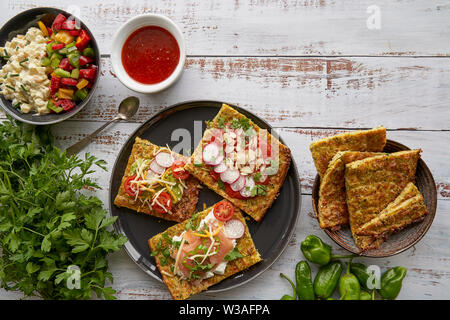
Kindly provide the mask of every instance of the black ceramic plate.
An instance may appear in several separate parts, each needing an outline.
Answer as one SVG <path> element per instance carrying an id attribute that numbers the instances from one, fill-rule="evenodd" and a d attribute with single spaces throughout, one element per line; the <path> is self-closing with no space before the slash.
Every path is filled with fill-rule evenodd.
<path id="1" fill-rule="evenodd" d="M 58 123 L 71 117 L 81 110 L 91 99 L 97 86 L 98 80 L 100 73 L 100 54 L 98 46 L 93 35 L 82 21 L 80 26 L 85 30 L 91 38 L 91 45 L 95 52 L 95 64 L 99 67 L 94 84 L 86 98 L 75 106 L 72 110 L 59 114 L 52 114 L 37 116 L 34 113 L 24 114 L 12 106 L 12 101 L 7 100 L 3 95 L 0 95 L 0 104 L 6 113 L 18 120 L 26 123 L 38 125 L 44 125 Z M 49 27 L 57 14 L 61 13 L 68 17 L 72 15 L 62 10 L 54 8 L 41 7 L 24 11 L 14 17 L 5 23 L 0 30 L 0 46 L 4 46 L 5 43 L 19 34 L 25 34 L 30 27 L 38 27 L 36 23 L 40 20 Z M 3 66 L 5 62 L 1 58 L 0 65 Z"/>
<path id="2" fill-rule="evenodd" d="M 150 251 L 147 243 L 148 239 L 157 234 L 164 231 L 174 223 L 123 208 L 116 207 L 113 202 L 118 191 L 135 138 L 140 137 L 162 146 L 167 144 L 173 149 L 179 142 L 179 134 L 183 135 L 190 145 L 190 152 L 192 152 L 201 139 L 205 126 L 205 121 L 213 119 L 223 103 L 212 101 L 194 101 L 177 104 L 164 110 L 149 120 L 134 132 L 125 144 L 119 154 L 112 172 L 110 184 L 110 208 L 112 216 L 118 216 L 115 226 L 116 231 L 125 235 L 129 240 L 125 245 L 125 249 L 132 259 L 148 274 L 161 281 L 161 275 L 157 269 L 154 260 L 150 255 Z M 208 291 L 212 292 L 223 291 L 241 285 L 256 277 L 274 263 L 286 247 L 294 231 L 300 210 L 301 202 L 299 179 L 294 161 L 292 161 L 288 174 L 278 197 L 261 222 L 257 223 L 249 217 L 247 223 L 256 247 L 264 260 L 245 271 L 237 274 L 211 287 Z M 218 195 L 204 186 L 200 191 L 197 209 L 201 210 L 204 202 L 208 207 L 223 199 Z M 271 127 L 264 121 L 243 109 L 233 106 L 240 112 L 247 116 L 259 126 L 270 131 Z"/>

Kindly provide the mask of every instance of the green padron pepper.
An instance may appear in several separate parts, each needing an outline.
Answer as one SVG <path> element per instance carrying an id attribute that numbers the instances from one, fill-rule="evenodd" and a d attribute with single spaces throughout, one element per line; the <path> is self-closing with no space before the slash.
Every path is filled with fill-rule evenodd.
<path id="1" fill-rule="evenodd" d="M 369 292 L 362 290 L 361 289 L 360 296 L 360 300 L 374 300 L 374 298 Z"/>
<path id="2" fill-rule="evenodd" d="M 340 255 L 331 255 L 331 246 L 325 243 L 318 237 L 314 235 L 308 235 L 305 239 L 301 244 L 301 250 L 306 259 L 311 262 L 322 266 L 328 264 L 331 260 L 345 258 L 350 258 L 355 256 L 353 255 L 344 256 Z"/>
<path id="3" fill-rule="evenodd" d="M 288 294 L 281 296 L 283 297 L 279 300 L 297 300 L 297 297 L 295 285 L 293 284 L 292 280 L 282 273 L 280 273 L 280 275 L 281 277 L 286 279 L 291 285 L 293 289 L 293 294 L 292 296 L 286 295 Z"/>
<path id="4" fill-rule="evenodd" d="M 406 275 L 407 269 L 400 266 L 388 269 L 382 276 L 380 282 L 380 287 L 379 292 L 382 298 L 392 300 L 396 299 L 402 287 L 402 282 Z"/>
<path id="5" fill-rule="evenodd" d="M 353 274 L 350 271 L 351 260 L 350 260 L 347 265 L 347 270 L 345 274 L 339 279 L 339 291 L 342 300 L 360 300 L 360 296 L 361 288 L 358 278 Z"/>
<path id="6" fill-rule="evenodd" d="M 297 263 L 296 268 L 296 285 L 297 295 L 300 300 L 314 300 L 315 298 L 314 290 L 312 281 L 311 270 L 308 262 L 303 260 Z"/>
<path id="7" fill-rule="evenodd" d="M 367 270 L 367 266 L 361 263 L 351 263 L 350 268 L 351 273 L 353 273 L 358 279 L 361 286 L 362 287 L 366 290 L 370 288 L 367 287 L 367 282 L 371 275 Z"/>
<path id="8" fill-rule="evenodd" d="M 325 243 L 318 237 L 314 235 L 308 235 L 305 239 L 301 244 L 301 250 L 306 259 L 311 262 L 321 265 L 325 265 L 329 263 L 331 258 L 331 246 Z"/>
<path id="9" fill-rule="evenodd" d="M 343 269 L 340 261 L 333 261 L 326 265 L 321 267 L 320 268 L 315 277 L 313 285 L 314 291 L 317 297 L 323 299 L 328 299 L 334 292 L 336 288 Z"/>

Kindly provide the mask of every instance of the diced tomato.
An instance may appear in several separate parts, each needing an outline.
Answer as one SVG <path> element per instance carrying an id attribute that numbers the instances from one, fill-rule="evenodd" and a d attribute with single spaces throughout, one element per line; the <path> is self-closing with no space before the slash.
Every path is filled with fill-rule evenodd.
<path id="1" fill-rule="evenodd" d="M 64 43 L 60 43 L 58 44 L 53 44 L 52 46 L 52 50 L 55 51 L 59 50 L 65 47 L 65 44 Z"/>
<path id="2" fill-rule="evenodd" d="M 166 213 L 172 209 L 172 199 L 169 193 L 165 192 L 161 192 L 158 196 L 155 202 L 152 207 L 152 209 L 158 213 L 162 214 Z M 163 207 L 159 206 L 160 203 Z M 156 203 L 157 200 L 158 203 Z"/>
<path id="3" fill-rule="evenodd" d="M 92 58 L 84 56 L 80 56 L 79 60 L 80 66 L 83 66 L 89 63 L 92 63 L 94 60 Z"/>
<path id="4" fill-rule="evenodd" d="M 61 28 L 65 30 L 73 30 L 75 29 L 76 21 L 74 20 L 70 20 L 68 19 L 66 20 L 62 23 Z"/>
<path id="5" fill-rule="evenodd" d="M 233 191 L 228 183 L 224 183 L 225 185 L 225 192 L 231 197 L 237 199 L 239 199 L 244 200 L 248 198 L 244 197 L 243 197 L 239 191 Z"/>
<path id="6" fill-rule="evenodd" d="M 219 221 L 225 222 L 229 220 L 233 217 L 234 213 L 234 208 L 232 204 L 228 201 L 226 200 L 222 200 L 214 206 L 213 212 L 216 219 L 221 220 Z"/>
<path id="7" fill-rule="evenodd" d="M 136 194 L 136 191 L 131 187 L 131 183 L 130 182 L 136 179 L 136 175 L 131 175 L 133 176 L 129 176 L 124 182 L 124 190 L 130 197 L 135 198 Z M 139 190 L 138 192 L 140 195 L 141 191 L 141 190 Z M 140 178 L 136 180 L 141 180 L 141 178 Z"/>
<path id="8" fill-rule="evenodd" d="M 56 76 L 52 76 L 51 81 L 50 90 L 50 94 L 53 95 L 57 92 L 60 87 L 61 82 L 61 78 Z"/>
<path id="9" fill-rule="evenodd" d="M 47 27 L 46 27 L 49 37 L 52 36 L 53 32 L 51 28 Z"/>
<path id="10" fill-rule="evenodd" d="M 96 70 L 91 68 L 89 69 L 81 69 L 79 73 L 79 78 L 84 78 L 90 80 L 94 80 L 96 75 Z"/>
<path id="11" fill-rule="evenodd" d="M 61 105 L 63 100 L 61 99 L 57 99 L 59 100 L 54 100 L 53 102 L 55 106 L 60 106 Z"/>
<path id="12" fill-rule="evenodd" d="M 220 175 L 220 174 L 215 172 L 211 167 L 210 174 L 213 179 L 217 181 L 218 179 L 219 181 Z"/>
<path id="13" fill-rule="evenodd" d="M 69 86 L 75 86 L 79 83 L 78 82 L 76 79 L 71 78 L 62 78 L 61 80 L 61 84 Z"/>
<path id="14" fill-rule="evenodd" d="M 60 61 L 59 68 L 66 70 L 68 70 L 70 65 L 69 59 L 68 58 L 64 58 Z"/>
<path id="15" fill-rule="evenodd" d="M 52 29 L 58 31 L 56 30 L 60 30 L 62 28 L 62 24 L 68 19 L 62 14 L 58 14 L 55 18 L 52 25 Z"/>
<path id="16" fill-rule="evenodd" d="M 258 147 L 261 151 L 263 158 L 265 158 L 266 159 L 271 157 L 271 145 L 265 140 L 260 137 L 258 137 Z"/>
<path id="17" fill-rule="evenodd" d="M 89 42 L 91 39 L 85 30 L 82 29 L 80 32 L 78 37 L 76 41 L 76 46 L 79 51 L 81 51 L 85 49 L 89 43 Z"/>
<path id="18" fill-rule="evenodd" d="M 68 65 L 67 70 L 71 71 L 76 68 L 69 63 L 69 67 Z"/>
<path id="19" fill-rule="evenodd" d="M 79 35 L 79 31 L 77 30 L 70 30 L 69 33 L 71 36 L 75 37 Z"/>
<path id="20" fill-rule="evenodd" d="M 68 111 L 72 109 L 76 106 L 76 103 L 74 101 L 66 99 L 61 99 L 61 103 L 60 105 L 63 109 L 64 111 Z"/>
<path id="21" fill-rule="evenodd" d="M 190 174 L 189 173 L 185 168 L 184 170 L 184 168 L 186 164 L 186 160 L 182 158 L 180 158 L 175 160 L 171 167 L 174 178 L 184 180 L 188 178 Z"/>

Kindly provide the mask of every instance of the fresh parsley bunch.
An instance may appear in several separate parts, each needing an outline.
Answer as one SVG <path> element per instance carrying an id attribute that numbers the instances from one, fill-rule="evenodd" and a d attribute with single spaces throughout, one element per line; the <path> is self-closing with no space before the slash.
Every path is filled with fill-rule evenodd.
<path id="1" fill-rule="evenodd" d="M 48 127 L 36 127 L 9 120 L 0 125 L 0 286 L 7 290 L 21 290 L 25 296 L 36 295 L 45 299 L 90 299 L 94 291 L 99 298 L 114 299 L 115 290 L 107 286 L 107 279 L 112 283 L 112 275 L 108 270 L 107 253 L 119 250 L 128 239 L 107 230 L 114 223 L 117 217 L 108 217 L 99 198 L 81 193 L 84 188 L 95 189 L 101 188 L 87 176 L 94 173 L 93 166 L 106 170 L 104 161 L 88 154 L 83 159 L 73 156 L 69 158 L 53 145 L 53 140 Z M 68 285 L 72 281 L 73 286 Z"/>

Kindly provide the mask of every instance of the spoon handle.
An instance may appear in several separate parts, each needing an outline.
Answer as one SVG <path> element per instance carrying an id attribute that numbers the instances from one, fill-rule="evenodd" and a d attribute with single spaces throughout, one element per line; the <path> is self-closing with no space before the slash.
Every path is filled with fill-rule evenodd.
<path id="1" fill-rule="evenodd" d="M 93 138 L 110 124 L 120 119 L 121 118 L 117 117 L 107 122 L 100 127 L 92 133 L 76 143 L 70 147 L 66 149 L 66 155 L 69 157 L 80 152 L 84 147 L 86 147 Z"/>

